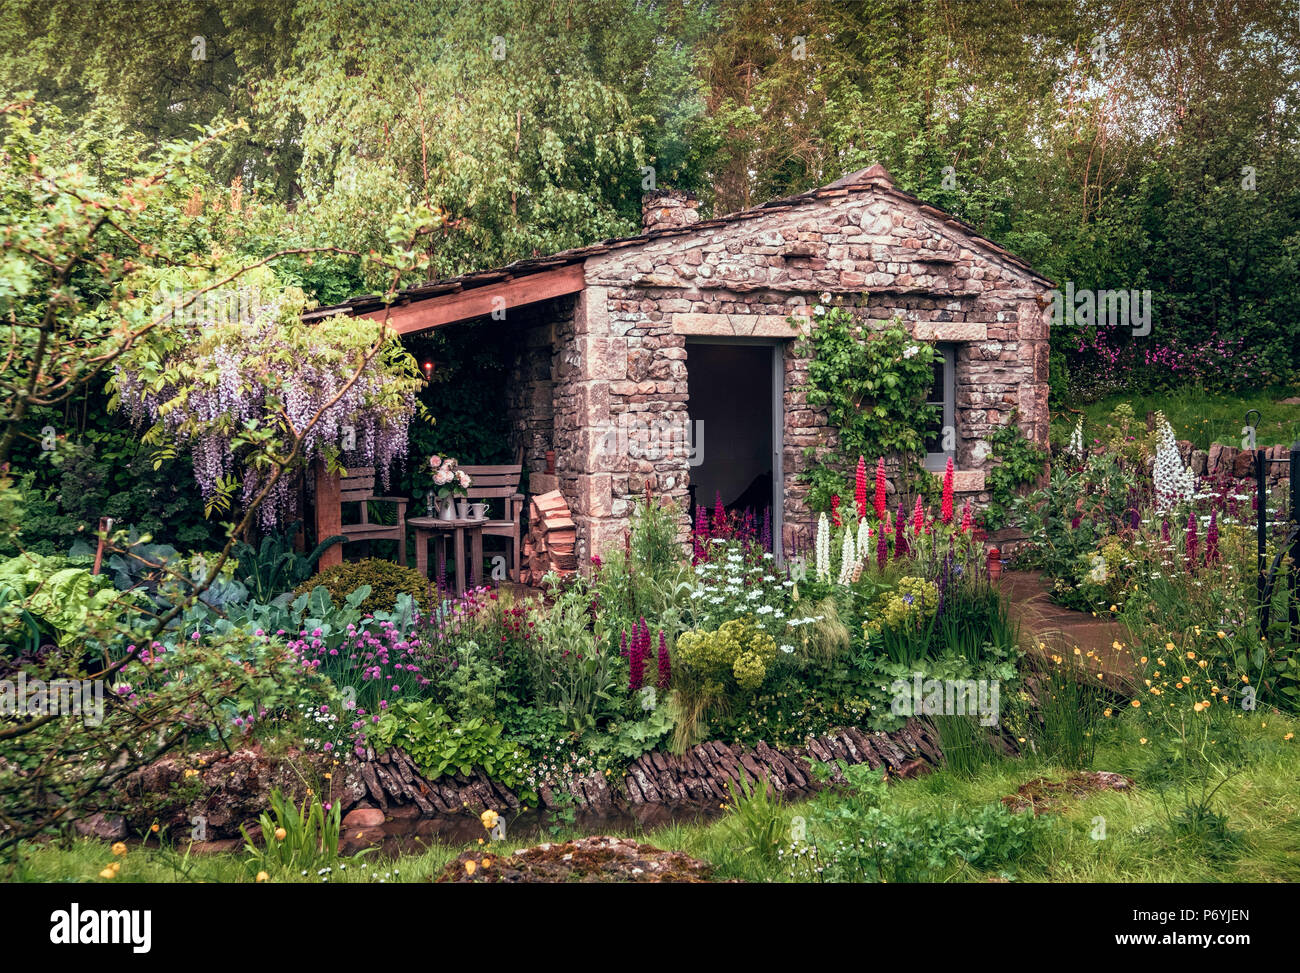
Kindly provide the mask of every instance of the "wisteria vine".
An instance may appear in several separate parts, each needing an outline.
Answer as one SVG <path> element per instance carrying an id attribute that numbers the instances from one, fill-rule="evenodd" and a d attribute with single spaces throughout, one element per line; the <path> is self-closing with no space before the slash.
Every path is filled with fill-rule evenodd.
<path id="1" fill-rule="evenodd" d="M 301 437 L 295 467 L 319 459 L 375 468 L 386 489 L 391 466 L 407 454 L 409 425 L 417 410 L 418 370 L 395 336 L 387 338 L 376 354 L 370 355 L 379 332 L 349 318 L 333 318 L 312 324 L 301 322 L 302 294 L 295 289 L 260 290 L 237 321 L 178 324 L 163 340 L 143 345 L 119 359 L 113 381 L 118 403 L 134 421 L 155 424 L 145 441 L 189 446 L 196 480 L 209 509 L 224 505 L 239 481 L 239 503 L 247 508 L 276 469 L 273 457 L 284 458 L 292 452 L 295 438 Z M 294 497 L 289 477 L 281 476 L 259 509 L 262 528 L 272 529 L 290 514 Z"/>

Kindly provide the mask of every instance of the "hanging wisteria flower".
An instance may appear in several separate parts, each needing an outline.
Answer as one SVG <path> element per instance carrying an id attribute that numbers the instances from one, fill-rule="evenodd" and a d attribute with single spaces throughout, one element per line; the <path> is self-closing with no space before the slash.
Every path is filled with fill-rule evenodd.
<path id="1" fill-rule="evenodd" d="M 209 510 L 226 508 L 235 495 L 247 507 L 287 459 L 297 468 L 315 461 L 375 467 L 386 489 L 392 464 L 406 455 L 409 424 L 417 409 L 416 391 L 423 379 L 396 335 L 350 318 L 330 318 L 310 324 L 301 321 L 306 299 L 300 289 L 281 287 L 269 271 L 250 274 L 244 285 L 257 299 L 240 301 L 238 319 L 176 323 L 152 332 L 118 359 L 112 383 L 116 403 L 134 420 L 155 423 L 144 440 L 170 450 L 177 444 L 187 444 L 192 454 L 195 477 Z M 262 527 L 272 528 L 289 514 L 294 497 L 289 476 L 281 475 L 260 511 Z"/>

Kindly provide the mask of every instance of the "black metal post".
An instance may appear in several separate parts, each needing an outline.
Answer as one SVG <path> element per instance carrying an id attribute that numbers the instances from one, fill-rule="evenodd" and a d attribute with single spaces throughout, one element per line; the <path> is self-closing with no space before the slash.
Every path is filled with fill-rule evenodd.
<path id="1" fill-rule="evenodd" d="M 1255 449 L 1255 464 L 1257 500 L 1257 592 L 1259 631 L 1261 637 L 1266 636 L 1269 623 L 1270 608 L 1266 582 L 1266 534 L 1268 497 L 1266 476 L 1265 451 L 1261 449 Z"/>
<path id="2" fill-rule="evenodd" d="M 1290 450 L 1289 489 L 1288 532 L 1292 539 L 1290 551 L 1291 562 L 1288 568 L 1290 585 L 1289 600 L 1289 623 L 1292 640 L 1300 639 L 1300 528 L 1300 466 L 1300 440 L 1296 440 Z"/>

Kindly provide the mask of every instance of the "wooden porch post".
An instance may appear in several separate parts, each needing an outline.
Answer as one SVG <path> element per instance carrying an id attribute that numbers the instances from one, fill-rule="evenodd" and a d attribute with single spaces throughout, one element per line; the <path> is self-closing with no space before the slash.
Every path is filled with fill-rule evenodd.
<path id="1" fill-rule="evenodd" d="M 318 459 L 314 464 L 315 487 L 315 523 L 317 544 L 324 539 L 341 533 L 341 479 L 339 475 L 328 471 L 323 461 Z M 325 551 L 317 563 L 317 572 L 343 562 L 342 545 L 336 544 Z"/>

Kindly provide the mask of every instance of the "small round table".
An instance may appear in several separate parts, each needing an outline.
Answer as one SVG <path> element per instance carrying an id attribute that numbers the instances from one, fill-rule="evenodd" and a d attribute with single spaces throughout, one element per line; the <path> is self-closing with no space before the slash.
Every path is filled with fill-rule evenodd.
<path id="1" fill-rule="evenodd" d="M 408 517 L 405 522 L 415 531 L 416 568 L 426 579 L 430 577 L 428 561 L 427 541 L 431 536 L 435 539 L 440 554 L 444 551 L 448 533 L 452 534 L 454 548 L 455 580 L 455 591 L 458 596 L 465 593 L 467 576 L 474 586 L 480 582 L 480 571 L 483 555 L 482 530 L 487 518 L 479 520 L 461 519 L 449 520 L 427 517 Z M 469 534 L 469 566 L 466 572 L 466 534 Z"/>

